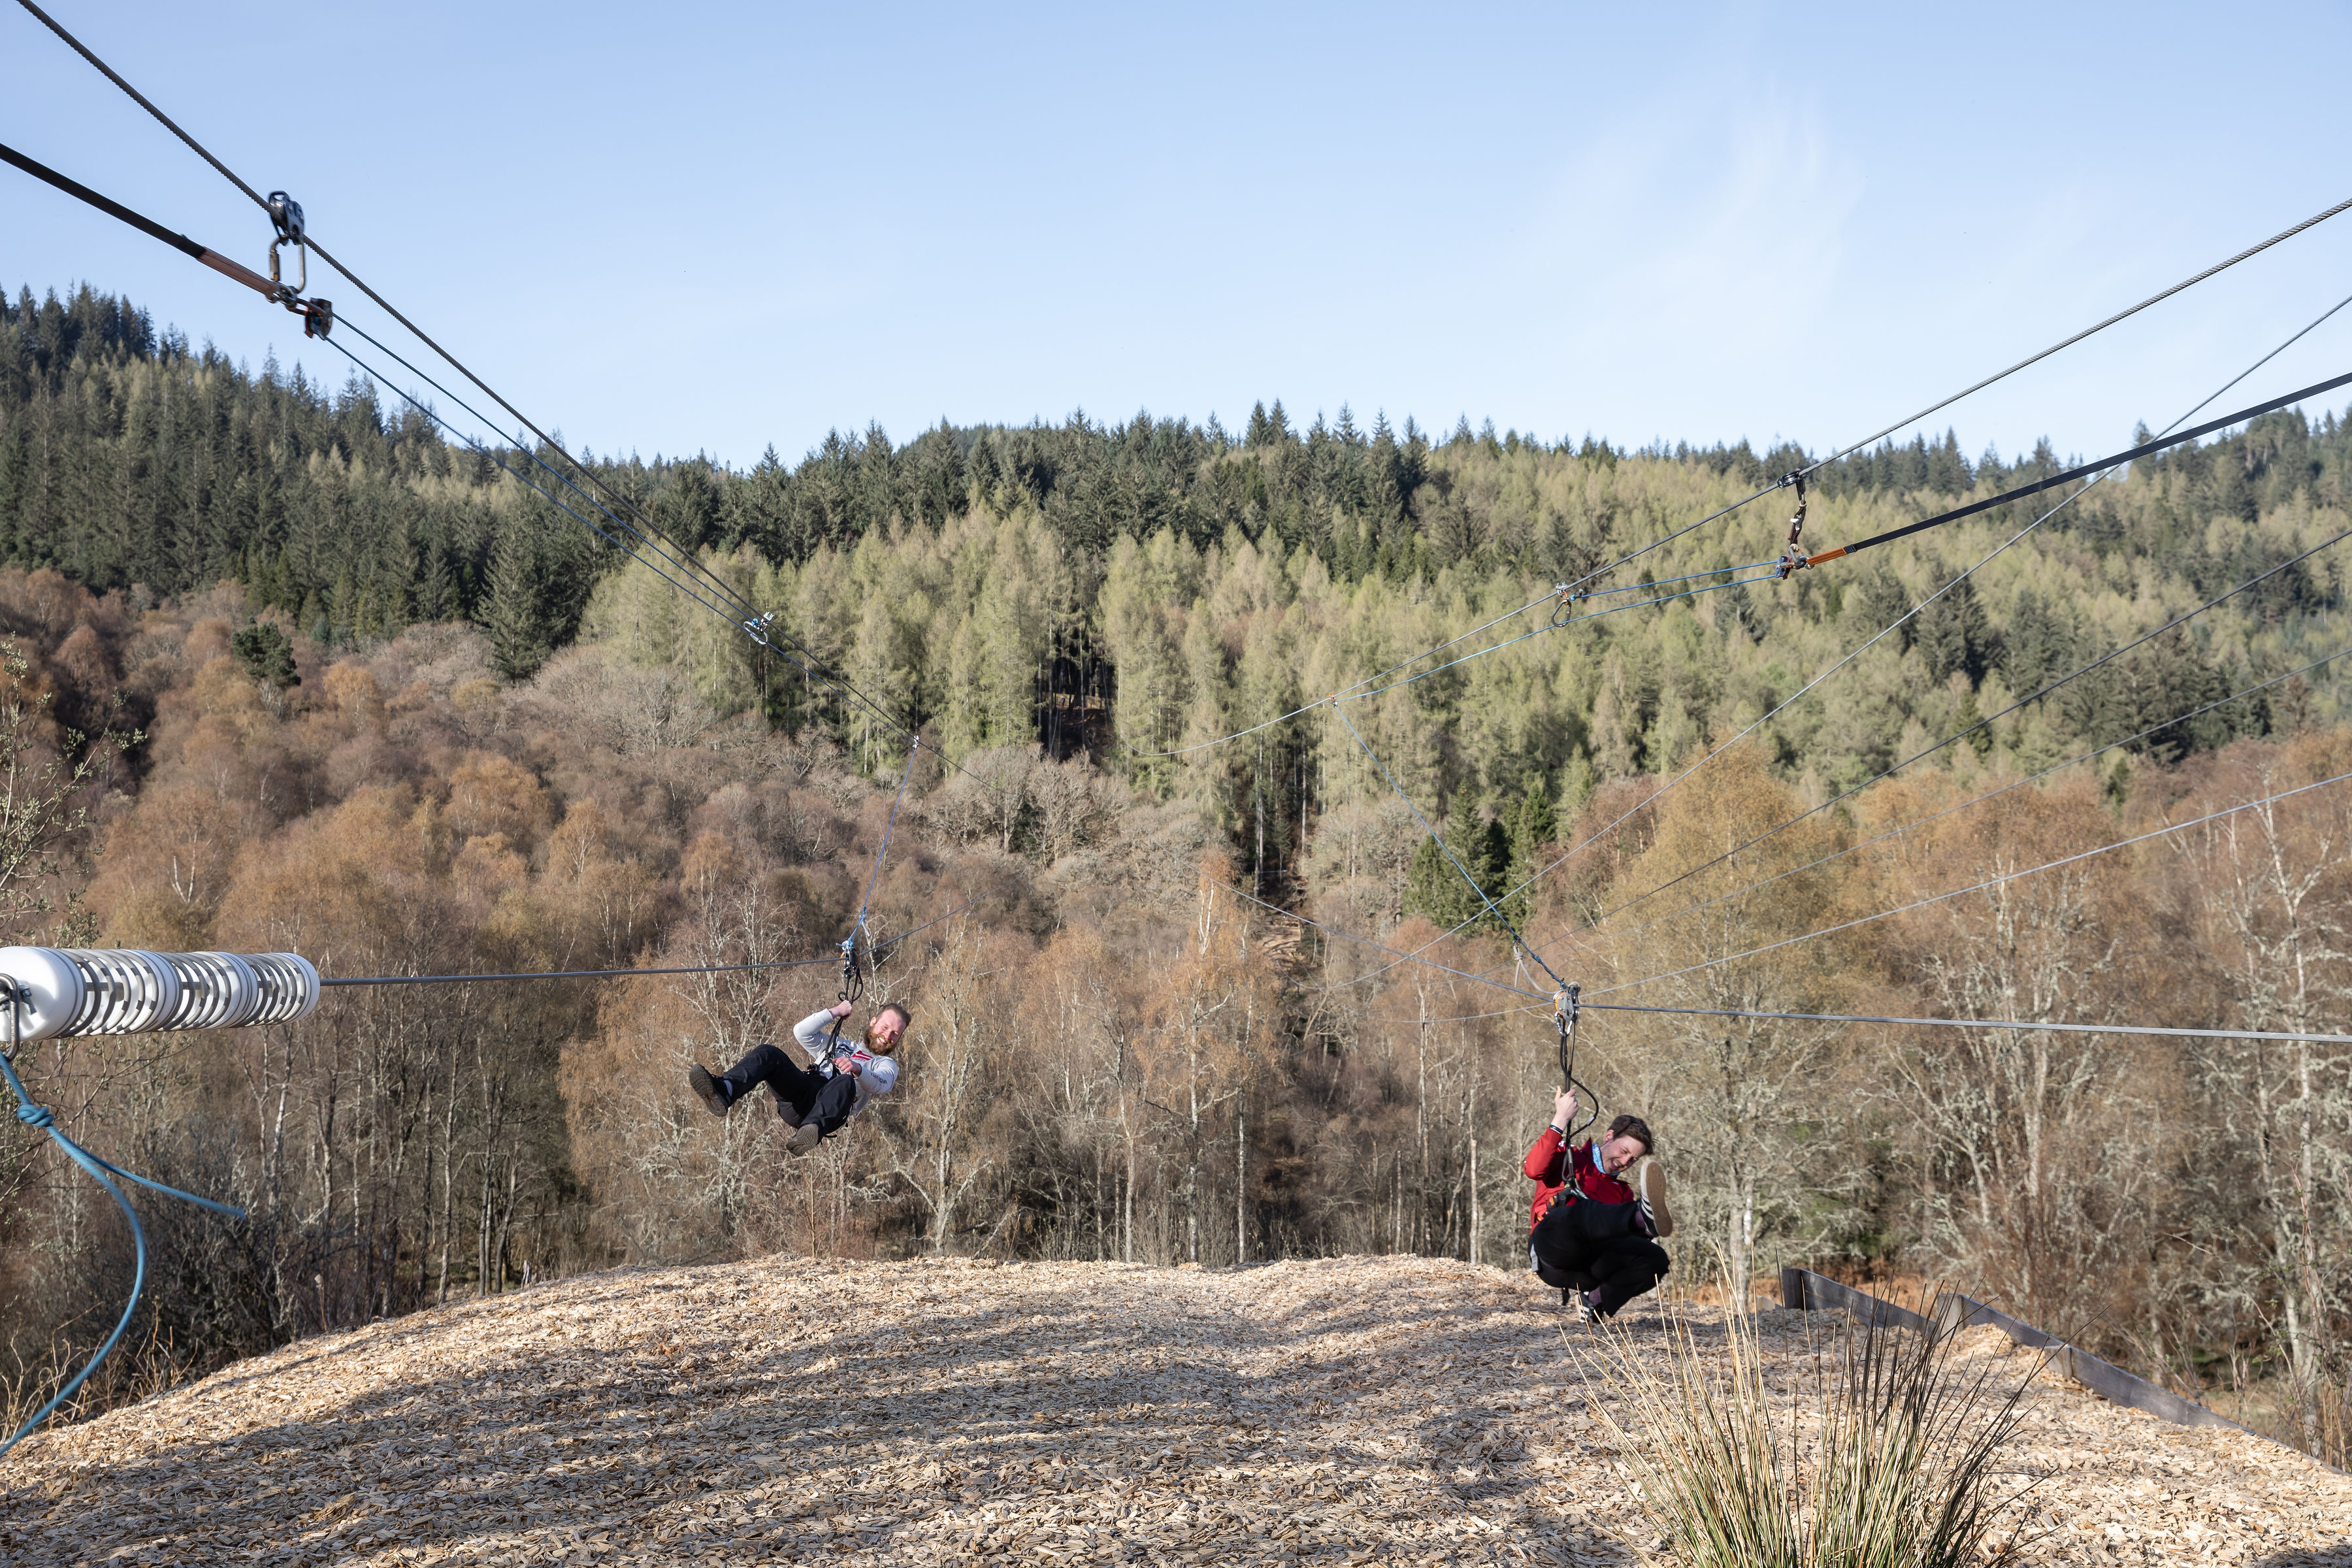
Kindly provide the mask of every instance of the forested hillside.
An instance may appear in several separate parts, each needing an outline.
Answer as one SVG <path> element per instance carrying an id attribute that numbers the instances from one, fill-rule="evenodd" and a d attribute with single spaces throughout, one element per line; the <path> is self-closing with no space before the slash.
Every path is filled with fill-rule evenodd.
<path id="1" fill-rule="evenodd" d="M 249 1227 L 168 1215 L 149 1368 L 171 1369 L 537 1273 L 775 1250 L 1202 1260 L 1395 1249 L 1508 1263 L 1525 1225 L 1516 1163 L 1556 1076 L 1545 1009 L 1479 980 L 1549 989 L 1476 913 L 1376 757 L 1554 966 L 1604 1001 L 1746 1010 L 2334 1030 L 2352 980 L 2342 784 L 1883 919 L 1882 912 L 2352 770 L 2334 656 L 2350 633 L 2341 546 L 2294 559 L 2344 531 L 2352 431 L 2333 411 L 2290 411 L 2101 482 L 1997 554 L 2038 514 L 2014 505 L 1794 578 L 1622 609 L 1432 673 L 1349 688 L 1748 493 L 1804 458 L 1796 449 L 1643 449 L 1290 413 L 1270 400 L 1237 432 L 1160 419 L 835 437 L 801 461 L 598 460 L 597 467 L 820 660 L 927 738 L 881 882 L 876 935 L 918 931 L 876 982 L 916 1006 L 906 1090 L 808 1163 L 779 1165 L 772 1124 L 711 1121 L 681 1081 L 831 997 L 828 973 L 343 993 L 296 1027 L 45 1047 L 31 1077 L 95 1145 L 256 1209 Z M 364 384 L 326 389 L 192 349 L 121 300 L 21 295 L 0 326 L 0 626 L 27 664 L 11 684 L 24 763 L 87 762 L 19 941 L 75 918 L 125 946 L 302 950 L 332 973 L 446 973 L 819 955 L 847 928 L 906 757 L 901 737 Z M 2255 1388 L 2299 1442 L 2342 1447 L 2352 1094 L 2335 1048 L 2088 1033 L 1948 1031 L 1595 1012 L 1580 1058 L 1610 1108 L 1648 1115 L 1689 1216 L 1676 1269 L 1743 1278 L 1782 1259 L 1941 1272 L 2171 1379 Z M 89 1196 L 22 1138 L 0 1166 L 21 1387 L 48 1376 L 128 1265 Z M 1806 540 L 1842 542 L 2058 468 L 2060 454 L 1968 457 L 1951 435 L 1832 464 L 1814 487 Z M 1784 490 L 1643 558 L 1627 588 L 1771 560 L 1788 527 Z M 1985 557 L 1982 569 L 1793 703 L 1800 688 Z M 2266 572 L 2263 581 L 2076 680 L 2074 671 Z M 1548 604 L 1451 650 L 1474 652 L 1542 625 Z M 1681 770 L 1769 712 L 1758 732 L 1647 805 Z M 1240 895 L 1305 911 L 1346 936 L 1301 927 Z"/>

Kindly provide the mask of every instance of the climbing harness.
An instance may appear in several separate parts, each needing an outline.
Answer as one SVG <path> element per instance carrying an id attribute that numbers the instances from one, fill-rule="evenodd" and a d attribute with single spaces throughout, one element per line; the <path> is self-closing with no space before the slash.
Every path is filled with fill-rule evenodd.
<path id="1" fill-rule="evenodd" d="M 1793 486 L 1797 492 L 1796 510 L 1790 521 L 1785 551 L 1778 563 L 1778 579 L 1785 581 L 1791 572 L 1811 564 L 1799 550 L 1802 528 L 1807 515 L 1806 472 L 1801 468 L 1787 474 L 1783 482 Z"/>
<path id="2" fill-rule="evenodd" d="M 0 981 L 9 1012 L 9 1050 L 0 1054 L 0 1076 L 16 1100 L 16 1117 L 28 1127 L 47 1133 L 64 1153 L 101 1185 L 118 1205 L 130 1226 L 135 1250 L 134 1283 L 121 1319 L 89 1363 L 0 1446 L 3 1457 L 77 1392 L 125 1335 L 142 1293 L 147 1258 L 144 1233 L 135 1210 L 113 1178 L 120 1178 L 237 1220 L 247 1217 L 244 1209 L 192 1194 L 121 1169 L 80 1146 L 58 1127 L 54 1112 L 36 1103 L 16 1071 L 16 1059 L 28 1042 L 25 1026 L 27 1011 L 48 1004 L 48 1016 L 43 1018 L 52 1035 L 66 1033 L 56 1017 L 65 995 L 37 996 L 34 986 L 20 984 L 12 973 Z M 79 967 L 68 963 L 63 971 L 50 971 L 71 997 L 71 1005 L 64 1010 L 68 1025 L 82 1014 L 87 1002 L 80 991 Z M 8 957 L 27 953 L 57 955 L 53 950 L 16 948 L 0 951 Z M 315 973 L 309 1000 L 316 1005 Z M 138 954 L 143 961 L 159 955 Z"/>

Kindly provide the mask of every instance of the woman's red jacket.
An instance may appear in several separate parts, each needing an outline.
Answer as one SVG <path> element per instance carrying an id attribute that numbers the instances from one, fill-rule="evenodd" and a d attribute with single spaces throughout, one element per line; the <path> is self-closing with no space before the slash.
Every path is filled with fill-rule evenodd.
<path id="1" fill-rule="evenodd" d="M 1539 1184 L 1531 1209 L 1531 1229 L 1568 1185 L 1568 1173 L 1572 1170 L 1581 1196 L 1604 1203 L 1620 1204 L 1636 1201 L 1630 1184 L 1600 1170 L 1593 1160 L 1591 1142 L 1569 1146 L 1559 1128 L 1548 1126 L 1526 1156 L 1523 1167 L 1526 1177 Z"/>

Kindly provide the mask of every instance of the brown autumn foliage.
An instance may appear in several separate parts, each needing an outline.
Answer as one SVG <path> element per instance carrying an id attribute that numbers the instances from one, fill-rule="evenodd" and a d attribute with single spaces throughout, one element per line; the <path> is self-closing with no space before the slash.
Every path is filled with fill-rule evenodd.
<path id="1" fill-rule="evenodd" d="M 1283 1255 L 1423 1251 L 1512 1266 L 1525 1231 L 1517 1163 L 1559 1075 L 1542 972 L 1486 930 L 1448 935 L 1402 908 L 1419 826 L 1373 781 L 1327 780 L 1331 806 L 1307 826 L 1304 884 L 1265 891 L 1379 947 L 1306 930 L 1252 904 L 1218 827 L 1192 806 L 1139 798 L 1086 759 L 1006 746 L 919 771 L 874 883 L 868 998 L 914 1008 L 901 1089 L 808 1160 L 790 1162 L 763 1104 L 715 1121 L 684 1089 L 688 1064 L 724 1065 L 834 996 L 833 958 L 874 873 L 898 777 L 860 777 L 831 740 L 706 717 L 671 675 L 574 647 L 523 685 L 497 681 L 469 628 L 431 626 L 331 658 L 296 635 L 297 686 L 257 683 L 230 647 L 246 613 L 234 590 L 151 609 L 13 571 L 0 574 L 0 631 L 26 648 L 26 757 L 61 756 L 103 728 L 144 735 L 126 755 L 92 749 L 90 864 L 55 871 L 48 912 L 16 911 L 14 940 L 48 940 L 73 894 L 108 942 L 169 950 L 300 951 L 333 978 L 696 967 L 701 973 L 342 987 L 293 1027 L 54 1042 L 26 1051 L 26 1079 L 83 1141 L 141 1173 L 247 1205 L 244 1226 L 152 1201 L 145 1342 L 165 1375 L 335 1325 L 614 1263 L 747 1257 L 990 1254 L 1222 1265 Z M 2335 784 L 2013 881 L 1994 879 L 2352 770 L 2352 734 L 2305 731 L 2116 779 L 2084 770 L 2025 786 L 1964 754 L 1774 832 L 1820 797 L 1752 750 L 1734 750 L 1662 794 L 1660 778 L 1603 783 L 1543 858 L 1594 840 L 1538 886 L 1527 934 L 1587 995 L 1577 1076 L 1656 1128 L 1683 1214 L 1679 1275 L 1748 1278 L 1784 1261 L 1929 1269 L 2188 1386 L 2222 1376 L 2271 1386 L 2300 1440 L 2341 1444 L 2352 1101 L 2341 1047 L 2049 1030 L 1935 1029 L 1720 1014 L 1841 1014 L 2332 1031 L 2352 983 L 2352 801 Z M 72 1173 L 20 1136 L 0 1167 L 0 1340 L 20 1392 L 100 1335 L 130 1281 L 127 1237 Z"/>

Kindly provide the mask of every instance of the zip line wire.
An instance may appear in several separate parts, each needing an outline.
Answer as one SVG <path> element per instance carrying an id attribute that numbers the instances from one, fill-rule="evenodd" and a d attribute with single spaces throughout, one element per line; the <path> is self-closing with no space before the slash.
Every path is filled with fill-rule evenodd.
<path id="1" fill-rule="evenodd" d="M 693 586 L 684 584 L 622 542 L 616 540 L 535 484 L 530 487 L 573 518 L 717 615 L 764 648 L 779 653 L 813 679 L 852 697 L 886 725 L 911 738 L 916 732 L 890 715 L 845 679 L 824 668 L 822 661 L 794 639 L 776 632 L 770 622 L 759 616 L 751 601 L 706 567 L 704 574 L 718 582 L 737 608 L 750 614 L 742 618 L 698 592 L 699 578 Z M 331 344 L 378 384 L 386 385 L 426 417 L 528 485 L 531 482 L 510 468 L 479 441 L 456 428 L 436 411 L 394 384 L 339 344 Z M 678 565 L 676 556 L 667 555 L 642 531 L 592 496 L 534 451 L 518 445 L 518 448 L 622 530 L 642 541 L 656 559 Z M 497 429 L 491 421 L 388 346 L 346 320 L 349 330 L 408 370 L 490 429 Z M 774 647 L 767 639 L 770 634 L 781 637 L 790 649 Z"/>
<path id="2" fill-rule="evenodd" d="M 1580 1005 L 1596 1010 L 1791 1021 L 1874 1024 L 2002 1030 L 2239 1039 L 2285 1042 L 2302 1041 L 2352 1045 L 2352 1035 L 2144 1026 L 2119 1026 L 2056 1022 L 1782 1013 L 1742 1010 L 1649 1006 L 1585 1002 Z"/>
<path id="3" fill-rule="evenodd" d="M 2049 861 L 1815 931 L 1633 981 L 1620 982 L 1593 991 L 1595 996 L 1658 983 L 1849 930 L 2093 858 L 2352 779 L 2352 771 L 2308 784 Z"/>
<path id="4" fill-rule="evenodd" d="M 590 483 L 635 515 L 646 529 L 660 537 L 683 557 L 692 558 L 632 501 L 613 488 L 455 357 L 306 233 L 302 243 L 524 426 L 581 472 Z M 269 210 L 269 202 L 31 0 L 19 0 L 20 5 L 266 212 Z M 729 594 L 732 591 L 716 574 L 698 563 L 694 567 Z"/>
<path id="5" fill-rule="evenodd" d="M 1844 545 L 1805 557 L 1804 565 L 1814 566 L 1954 521 L 2042 491 L 2095 472 L 2118 467 L 2239 423 L 2248 421 L 2352 383 L 2350 372 L 2264 403 L 2228 415 L 2185 431 L 2143 443 L 2121 453 L 2083 464 L 1990 497 Z"/>
<path id="6" fill-rule="evenodd" d="M 1802 467 L 1794 472 L 1809 477 L 1832 462 L 1858 451 L 2046 358 L 2336 216 L 2352 208 L 2351 199 L 2326 209 L 2213 266 L 1947 397 L 1858 441 Z M 1588 574 L 1577 585 L 1612 571 L 1662 545 L 1787 485 L 1787 477 Z"/>
<path id="7" fill-rule="evenodd" d="M 1928 605 L 1966 580 L 2068 506 L 2078 500 L 2094 486 L 2111 477 L 2116 470 L 2109 468 L 2092 478 L 2079 489 L 2037 517 L 1980 560 L 1972 565 L 1852 651 L 1833 663 L 1784 700 L 1722 744 L 1708 752 L 1662 788 L 1605 826 L 1585 840 L 1566 852 L 1505 896 L 1511 897 L 1555 869 L 1574 855 L 1588 847 L 1602 835 L 1612 830 L 1634 815 L 1651 805 L 1701 767 L 1757 731 L 1835 672 L 1858 658 L 1872 647 L 1920 613 Z M 2242 382 L 2348 305 L 2352 305 L 2352 296 L 2347 296 L 2289 337 L 2172 422 L 2163 433 L 2168 435 Z M 1761 837 L 1739 846 L 1619 906 L 1590 922 L 1582 929 L 1591 930 L 1603 920 L 1630 907 L 1653 894 L 1724 861 L 1761 841 Z M 1992 720 L 1985 720 L 1979 724 L 1961 731 L 1913 757 L 1900 762 L 1813 810 L 1824 809 L 1895 773 L 1910 762 L 1918 760 L 1965 736 Z M 2135 642 L 2061 679 L 1992 717 L 1997 720 L 2084 674 L 2138 644 Z M 2189 613 L 2194 616 L 2222 602 L 2249 584 L 2242 584 L 2240 588 L 2231 590 L 2219 598 Z M 1761 837 L 1767 837 L 1809 817 L 1813 812 L 1809 810 Z M 2148 636 L 2152 637 L 2171 628 L 2168 626 Z"/>
<path id="8" fill-rule="evenodd" d="M 1431 841 L 1435 843 L 1474 893 L 1485 903 L 1486 910 L 1509 933 L 1517 949 L 1525 950 L 1526 945 L 1514 926 L 1465 868 L 1451 847 L 1447 846 L 1408 795 L 1399 786 L 1386 766 L 1341 710 L 1335 710 L 1343 725 L 1374 763 L 1392 789 L 1423 827 Z M 1566 983 L 1538 955 L 1529 954 L 1558 986 Z"/>
<path id="9" fill-rule="evenodd" d="M 2138 731 L 1992 790 L 1915 819 L 1802 865 L 1744 885 L 1731 891 L 1643 922 L 1616 935 L 1628 937 L 1808 871 L 1941 818 L 2043 780 L 2070 768 L 2255 694 L 2266 689 L 2352 654 L 2352 647 L 2346 647 L 2224 697 L 2149 726 Z M 1631 900 L 1595 917 L 1583 930 L 1590 931 L 1638 900 Z"/>
<path id="10" fill-rule="evenodd" d="M 1832 461 L 1864 448 L 1887 436 L 1924 419 L 1958 401 L 2227 269 L 2351 208 L 2352 199 L 2328 208 L 2103 321 L 2039 352 L 1849 447 L 1839 449 L 1801 470 L 1810 475 Z"/>
<path id="11" fill-rule="evenodd" d="M 1742 852 L 1851 797 L 1876 783 L 1977 731 L 2103 666 L 2352 535 L 2352 529 L 2347 529 L 2208 601 L 2017 700 L 2000 710 L 1947 736 L 1858 784 L 1617 907 L 1617 913 Z"/>

